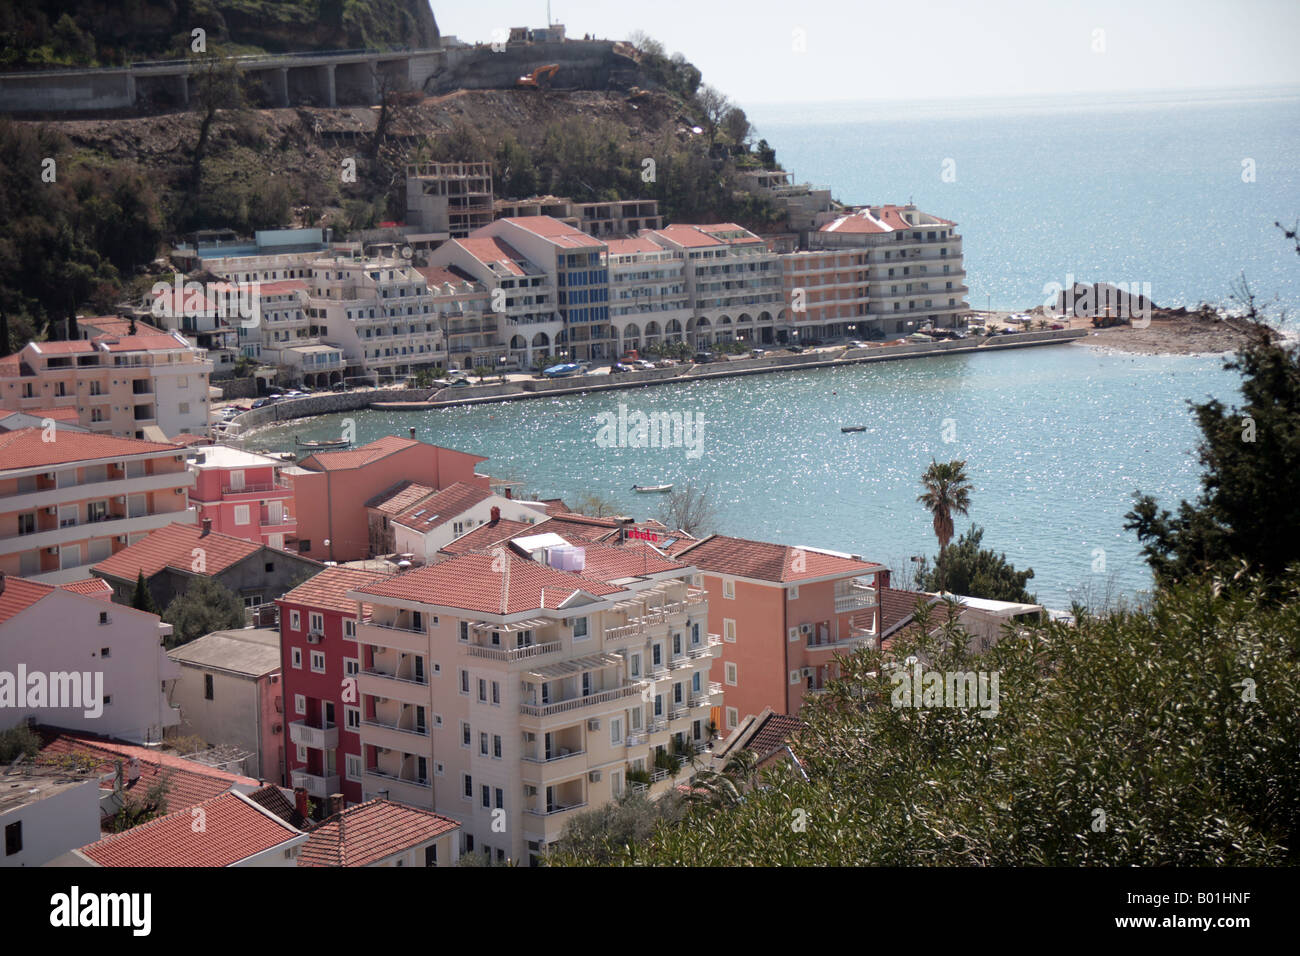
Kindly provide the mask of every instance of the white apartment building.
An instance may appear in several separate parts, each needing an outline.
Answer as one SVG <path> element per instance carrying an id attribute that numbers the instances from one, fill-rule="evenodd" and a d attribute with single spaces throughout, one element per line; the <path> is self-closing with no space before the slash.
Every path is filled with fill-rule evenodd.
<path id="1" fill-rule="evenodd" d="M 353 259 L 334 257 L 312 261 L 306 316 L 326 343 L 341 350 L 347 364 L 346 377 L 382 382 L 405 378 L 418 369 L 445 365 L 446 355 L 442 330 L 434 306 L 434 299 L 423 276 L 403 259 Z"/>
<path id="2" fill-rule="evenodd" d="M 809 235 L 809 251 L 782 256 L 787 297 L 797 288 L 805 289 L 806 313 L 790 312 L 790 325 L 807 338 L 855 334 L 861 338 L 873 327 L 886 334 L 903 334 L 930 323 L 935 327 L 955 325 L 957 317 L 969 310 L 961 238 L 955 231 L 955 223 L 918 210 L 915 205 L 868 206 L 844 215 L 819 217 L 819 227 Z"/>
<path id="3" fill-rule="evenodd" d="M 667 324 L 674 323 L 676 328 L 685 329 L 692 316 L 690 299 L 685 277 L 686 261 L 683 251 L 664 247 L 644 237 L 607 240 L 607 259 L 610 287 L 609 317 L 615 354 L 622 355 L 630 351 L 663 343 Z"/>
<path id="4" fill-rule="evenodd" d="M 707 679 L 721 639 L 708 633 L 706 596 L 691 584 L 695 570 L 638 541 L 624 546 L 588 543 L 576 548 L 557 534 L 533 534 L 492 551 L 467 553 L 348 592 L 359 605 L 355 636 L 360 702 L 357 715 L 362 752 L 347 769 L 360 774 L 366 799 L 379 794 L 455 818 L 462 824 L 466 851 L 487 852 L 499 859 L 531 860 L 560 839 L 569 820 L 583 808 L 601 806 L 633 786 L 646 787 L 653 796 L 690 780 L 695 766 L 687 759 L 673 775 L 668 752 L 706 745 L 721 702 L 721 688 Z"/>
<path id="5" fill-rule="evenodd" d="M 681 253 L 685 260 L 686 283 L 693 313 L 684 327 L 675 319 L 664 323 L 664 341 L 685 341 L 698 349 L 717 342 L 738 340 L 768 344 L 774 342 L 784 301 L 779 255 L 769 249 L 762 239 L 734 223 L 706 225 L 674 225 L 640 234 L 661 246 Z"/>
<path id="6" fill-rule="evenodd" d="M 482 325 L 483 332 L 506 344 L 507 365 L 530 369 L 538 356 L 557 356 L 563 350 L 564 323 L 556 307 L 556 282 L 554 276 L 505 240 L 476 232 L 468 238 L 450 240 L 434 251 L 429 258 L 429 268 L 456 268 L 481 285 L 487 293 L 487 308 Z M 489 331 L 488 319 L 493 323 Z"/>

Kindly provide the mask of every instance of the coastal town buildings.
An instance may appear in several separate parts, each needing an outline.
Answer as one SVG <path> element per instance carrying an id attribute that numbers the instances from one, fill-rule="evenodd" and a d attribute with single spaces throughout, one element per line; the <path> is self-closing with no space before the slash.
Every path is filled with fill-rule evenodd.
<path id="1" fill-rule="evenodd" d="M 783 295 L 780 260 L 760 237 L 733 223 L 706 225 L 674 224 L 659 230 L 642 231 L 641 235 L 662 247 L 680 253 L 685 261 L 685 277 L 692 315 L 683 329 L 675 318 L 662 324 L 666 342 L 684 340 L 695 348 L 705 348 L 713 343 L 739 340 L 761 345 L 775 342 L 783 305 Z"/>
<path id="2" fill-rule="evenodd" d="M 157 606 L 163 609 L 197 577 L 210 577 L 241 598 L 246 609 L 252 610 L 267 604 L 297 581 L 320 570 L 320 563 L 302 555 L 268 547 L 259 543 L 213 531 L 208 518 L 199 525 L 172 524 L 161 528 L 91 567 L 92 574 L 105 580 L 113 587 L 113 600 L 120 604 L 129 604 L 141 573 Z"/>
<path id="3" fill-rule="evenodd" d="M 285 771 L 280 641 L 278 629 L 253 627 L 212 632 L 166 652 L 179 672 L 169 686 L 169 701 L 181 714 L 176 734 L 197 736 L 211 745 L 233 751 L 243 773 L 264 779 L 283 780 Z"/>
<path id="4" fill-rule="evenodd" d="M 786 214 L 788 227 L 791 232 L 803 234 L 816 227 L 818 215 L 832 211 L 836 206 L 827 187 L 794 182 L 792 173 L 781 170 L 742 170 L 737 173 L 740 182 L 747 191 L 767 199 Z"/>
<path id="5" fill-rule="evenodd" d="M 645 236 L 607 240 L 607 262 L 610 286 L 609 307 L 612 354 L 620 355 L 672 341 L 683 341 L 685 329 L 692 317 L 691 300 L 686 281 L 686 260 L 684 252 L 664 247 Z"/>
<path id="6" fill-rule="evenodd" d="M 360 654 L 356 642 L 358 616 L 370 613 L 368 608 L 347 597 L 351 590 L 382 580 L 385 574 L 348 567 L 328 567 L 275 600 L 279 609 L 280 669 L 283 678 L 284 722 L 282 737 L 285 756 L 284 780 L 320 801 L 340 792 L 351 805 L 363 801 L 360 736 L 362 714 L 356 682 L 360 667 Z"/>
<path id="7" fill-rule="evenodd" d="M 414 481 L 437 490 L 459 482 L 488 489 L 489 477 L 475 474 L 475 467 L 486 458 L 417 441 L 412 428 L 410 438 L 388 436 L 347 451 L 316 452 L 280 472 L 292 488 L 298 537 L 297 553 L 320 560 L 346 561 L 362 559 L 373 555 L 371 547 L 370 517 L 365 503 L 405 481 Z"/>
<path id="8" fill-rule="evenodd" d="M 225 445 L 200 446 L 193 452 L 190 465 L 195 474 L 195 485 L 189 496 L 195 505 L 198 522 L 210 518 L 212 531 L 281 549 L 297 543 L 297 526 L 293 511 L 293 490 L 280 476 L 281 460 L 247 452 Z"/>
<path id="9" fill-rule="evenodd" d="M 448 268 L 424 266 L 416 268 L 427 283 L 445 336 L 448 368 L 473 369 L 478 368 L 501 369 L 506 361 L 506 351 L 501 329 L 502 317 L 490 310 L 488 289 L 483 283 L 455 267 Z"/>
<path id="10" fill-rule="evenodd" d="M 501 199 L 494 203 L 494 218 L 520 218 L 546 215 L 597 238 L 631 237 L 643 229 L 657 229 L 663 227 L 663 218 L 660 214 L 658 200 L 642 199 L 608 202 L 575 202 L 571 199 L 552 196 L 537 196 L 524 199 Z"/>
<path id="11" fill-rule="evenodd" d="M 835 655 L 849 653 L 861 646 L 877 646 L 880 630 L 878 590 L 888 584 L 889 572 L 881 565 L 847 554 L 712 534 L 677 551 L 676 558 L 699 568 L 699 585 L 708 594 L 709 631 L 722 635 L 721 651 L 710 676 L 722 686 L 725 702 L 721 729 L 726 734 L 738 728 L 741 719 L 771 707 L 776 713 L 797 715 L 806 698 L 822 691 L 836 672 Z"/>
<path id="12" fill-rule="evenodd" d="M 0 671 L 19 681 L 0 694 L 0 731 L 30 718 L 64 728 L 105 734 L 131 741 L 158 743 L 167 729 L 178 724 L 181 716 L 166 700 L 165 682 L 178 677 L 178 668 L 168 660 L 161 644 L 173 629 L 153 614 L 112 604 L 110 588 L 100 579 L 81 580 L 57 587 L 0 573 Z M 44 696 L 37 697 L 22 675 L 43 675 Z"/>
<path id="13" fill-rule="evenodd" d="M 459 824 L 449 817 L 380 798 L 359 805 L 338 810 L 312 828 L 298 859 L 298 866 L 351 867 L 453 867 L 459 859 Z"/>
<path id="14" fill-rule="evenodd" d="M 366 503 L 372 513 L 371 530 L 372 547 L 376 553 L 394 553 L 410 556 L 415 563 L 422 564 L 434 561 L 440 549 L 477 526 L 506 519 L 531 525 L 547 519 L 547 507 L 539 502 L 526 502 L 495 494 L 485 488 L 465 483 L 455 483 L 441 490 L 406 482 L 390 494 L 382 495 Z"/>
<path id="15" fill-rule="evenodd" d="M 21 428 L 0 435 L 0 571 L 48 583 L 63 583 L 89 576 L 91 566 L 143 538 L 152 531 L 176 523 L 194 523 L 196 513 L 188 498 L 195 478 L 185 465 L 185 450 L 178 445 L 57 429 Z"/>
<path id="16" fill-rule="evenodd" d="M 209 379 L 214 366 L 204 350 L 192 346 L 181 334 L 151 332 L 132 335 L 100 335 L 95 338 L 29 343 L 14 355 L 0 359 L 0 409 L 35 412 L 44 409 L 75 409 L 78 423 L 93 432 L 145 439 L 147 429 L 155 425 L 160 435 L 207 434 L 209 425 Z"/>
<path id="17" fill-rule="evenodd" d="M 705 747 L 721 689 L 707 678 L 720 639 L 707 633 L 706 598 L 689 583 L 695 569 L 640 543 L 575 545 L 556 534 L 529 534 L 487 552 L 468 553 L 356 588 L 347 595 L 364 609 L 356 628 L 362 784 L 366 796 L 385 793 L 392 799 L 451 815 L 464 827 L 464 851 L 486 853 L 497 859 L 532 860 L 559 838 L 575 810 L 602 805 L 633 786 L 645 787 L 652 796 L 691 777 L 690 757 L 670 757 Z"/>
<path id="18" fill-rule="evenodd" d="M 406 172 L 406 222 L 423 233 L 443 234 L 451 239 L 462 239 L 491 222 L 493 213 L 492 164 L 487 162 L 431 162 L 408 165 Z"/>

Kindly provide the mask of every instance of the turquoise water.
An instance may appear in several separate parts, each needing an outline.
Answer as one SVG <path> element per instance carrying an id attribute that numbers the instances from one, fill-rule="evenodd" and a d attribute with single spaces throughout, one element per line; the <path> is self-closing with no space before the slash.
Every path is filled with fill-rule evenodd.
<path id="1" fill-rule="evenodd" d="M 711 482 L 719 505 L 718 532 L 854 552 L 899 568 L 936 549 L 928 515 L 916 502 L 919 476 L 931 459 L 966 458 L 975 487 L 970 519 L 985 528 L 985 544 L 1002 550 L 1018 567 L 1034 567 L 1030 590 L 1056 607 L 1068 605 L 1073 588 L 1113 586 L 1128 594 L 1150 586 L 1134 537 L 1121 526 L 1135 489 L 1155 494 L 1168 506 L 1196 493 L 1199 468 L 1191 454 L 1198 437 L 1184 401 L 1212 394 L 1236 402 L 1236 379 L 1217 358 L 1125 356 L 1069 345 L 972 356 L 954 356 L 734 378 L 689 384 L 427 412 L 355 412 L 358 442 L 415 428 L 420 439 L 488 456 L 483 472 L 525 481 L 528 490 L 574 503 L 587 491 L 612 500 L 637 517 L 654 516 L 658 501 L 630 491 L 632 484 Z M 643 412 L 689 413 L 704 420 L 698 458 L 686 448 L 600 447 L 601 413 L 618 413 L 619 403 Z M 338 437 L 341 415 L 261 431 L 252 444 L 291 449 L 294 438 Z M 1093 573 L 1098 547 L 1105 552 L 1105 573 Z M 841 434 L 844 424 L 867 424 L 867 432 Z"/>
<path id="2" fill-rule="evenodd" d="M 916 202 L 923 210 L 956 221 L 963 236 L 971 307 L 1021 309 L 1044 302 L 1043 285 L 1066 280 L 1151 283 L 1151 297 L 1159 306 L 1227 301 L 1234 280 L 1243 270 L 1260 296 L 1300 311 L 1300 271 L 1295 253 L 1273 223 L 1292 225 L 1300 218 L 1300 90 L 1249 90 L 1185 94 L 1149 94 L 877 104 L 745 105 L 750 118 L 797 180 L 830 186 L 835 197 L 848 203 Z M 1254 160 L 1254 182 L 1244 182 L 1242 161 Z M 945 183 L 940 174 L 949 158 L 956 180 Z"/>

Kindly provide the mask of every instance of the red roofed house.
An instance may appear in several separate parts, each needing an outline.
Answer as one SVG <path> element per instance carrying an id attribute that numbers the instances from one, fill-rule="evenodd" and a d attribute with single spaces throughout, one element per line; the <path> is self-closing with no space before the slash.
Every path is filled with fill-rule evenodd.
<path id="1" fill-rule="evenodd" d="M 92 572 L 112 584 L 115 602 L 130 604 L 138 576 L 141 572 L 158 607 L 165 609 L 174 597 L 183 592 L 194 577 L 200 575 L 211 577 L 242 598 L 246 608 L 255 608 L 271 602 L 301 579 L 320 570 L 320 563 L 304 557 L 238 538 L 213 532 L 206 518 L 203 525 L 171 525 L 150 534 L 140 541 L 94 566 Z"/>
<path id="2" fill-rule="evenodd" d="M 151 820 L 118 834 L 106 836 L 56 860 L 54 865 L 105 867 L 172 867 L 295 866 L 308 835 L 242 793 L 229 792 L 186 809 Z"/>
<path id="3" fill-rule="evenodd" d="M 309 836 L 298 857 L 298 867 L 414 867 L 453 866 L 459 858 L 459 823 L 448 817 L 383 799 L 378 799 L 337 811 L 310 830 Z"/>
<path id="4" fill-rule="evenodd" d="M 146 427 L 157 426 L 166 436 L 184 433 L 207 434 L 209 425 L 208 387 L 212 366 L 204 351 L 194 348 L 180 334 L 140 330 L 139 334 L 119 336 L 102 335 L 92 340 L 33 342 L 0 363 L 0 408 L 25 411 L 64 407 L 77 409 L 79 423 L 96 432 L 144 439 Z"/>
<path id="5" fill-rule="evenodd" d="M 707 610 L 703 594 L 688 585 L 695 568 L 637 540 L 623 545 L 588 542 L 575 546 L 557 534 L 532 534 L 487 551 L 466 553 L 356 588 L 347 595 L 360 606 L 356 642 L 363 797 L 381 796 L 451 816 L 464 827 L 463 851 L 491 853 L 496 859 L 533 859 L 558 839 L 576 810 L 603 805 L 633 786 L 645 786 L 653 796 L 691 778 L 690 761 L 678 761 L 674 776 L 669 752 L 705 746 L 713 708 L 721 703 L 719 687 L 708 682 L 708 671 L 721 639 L 706 633 Z"/>
<path id="6" fill-rule="evenodd" d="M 411 504 L 390 519 L 396 554 L 414 554 L 416 563 L 428 563 L 437 559 L 437 552 L 443 547 L 478 526 L 501 520 L 535 523 L 547 520 L 545 506 L 540 503 L 520 501 L 491 493 L 487 489 L 464 483 L 458 482 Z"/>
<path id="7" fill-rule="evenodd" d="M 47 724 L 143 742 L 160 742 L 166 729 L 179 724 L 179 713 L 167 703 L 164 683 L 179 676 L 179 668 L 167 659 L 161 643 L 173 630 L 155 615 L 110 603 L 111 592 L 103 580 L 93 579 L 55 586 L 0 574 L 0 729 L 7 729 L 28 718 Z"/>
<path id="8" fill-rule="evenodd" d="M 281 472 L 293 489 L 299 553 L 320 560 L 348 561 L 371 557 L 368 502 L 407 479 L 440 490 L 458 482 L 488 488 L 488 477 L 475 475 L 475 467 L 487 458 L 420 442 L 412 438 L 388 436 L 351 450 L 315 453 Z"/>
<path id="9" fill-rule="evenodd" d="M 292 513 L 293 490 L 280 476 L 282 461 L 223 445 L 199 448 L 191 459 L 196 481 L 190 498 L 195 502 L 198 519 L 210 518 L 215 532 L 243 538 L 278 550 L 297 543 L 297 523 Z"/>
<path id="10" fill-rule="evenodd" d="M 22 428 L 0 434 L 0 571 L 55 583 L 87 577 L 91 566 L 159 528 L 178 522 L 191 523 L 196 519 L 187 494 L 195 479 L 186 467 L 185 450 L 175 445 L 58 429 Z"/>
<path id="11" fill-rule="evenodd" d="M 833 657 L 863 644 L 875 646 L 880 632 L 878 588 L 887 585 L 889 572 L 881 565 L 834 552 L 714 535 L 676 551 L 675 558 L 700 568 L 700 584 L 708 594 L 711 631 L 722 634 L 722 650 L 711 675 L 722 684 L 726 702 L 720 729 L 728 733 L 736 729 L 744 717 L 770 707 L 777 713 L 797 715 L 806 696 L 819 692 L 833 675 Z"/>
<path id="12" fill-rule="evenodd" d="M 356 642 L 358 603 L 346 596 L 351 590 L 383 579 L 383 574 L 335 565 L 324 569 L 275 601 L 279 608 L 282 691 L 284 706 L 283 746 L 285 755 L 285 783 L 305 788 L 320 807 L 334 793 L 342 793 L 348 802 L 357 803 L 363 800 L 360 739 L 361 708 L 354 681 L 360 667 L 360 651 Z M 412 712 L 410 726 L 414 732 L 418 725 Z"/>

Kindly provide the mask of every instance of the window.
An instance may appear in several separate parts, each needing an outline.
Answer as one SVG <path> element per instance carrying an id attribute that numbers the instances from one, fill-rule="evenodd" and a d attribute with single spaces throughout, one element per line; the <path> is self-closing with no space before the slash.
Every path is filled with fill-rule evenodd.
<path id="1" fill-rule="evenodd" d="M 588 638 L 588 619 L 584 617 L 574 619 L 573 624 L 573 640 L 582 640 Z"/>
<path id="2" fill-rule="evenodd" d="M 356 620 L 344 620 L 344 635 L 345 639 L 354 640 L 356 639 Z"/>
<path id="3" fill-rule="evenodd" d="M 306 715 L 306 699 L 305 695 L 299 694 L 295 694 L 294 698 L 295 702 L 295 713 L 298 715 Z"/>
<path id="4" fill-rule="evenodd" d="M 619 746 L 622 742 L 622 718 L 611 718 L 610 723 L 610 737 L 612 746 Z"/>
<path id="5" fill-rule="evenodd" d="M 291 649 L 291 663 L 293 668 L 297 669 L 301 669 L 302 665 L 302 649 L 295 647 Z"/>
<path id="6" fill-rule="evenodd" d="M 489 735 L 485 732 L 480 732 L 480 754 L 486 757 L 489 753 Z"/>
<path id="7" fill-rule="evenodd" d="M 493 758 L 498 760 L 502 758 L 502 739 L 500 735 L 493 735 Z"/>
<path id="8" fill-rule="evenodd" d="M 463 785 L 462 796 L 464 800 L 472 800 L 473 790 L 472 776 L 468 774 L 462 774 Z"/>
<path id="9" fill-rule="evenodd" d="M 324 623 L 323 614 L 316 612 L 309 613 L 309 627 L 311 632 L 323 633 L 324 627 Z"/>
<path id="10" fill-rule="evenodd" d="M 345 706 L 344 709 L 346 729 L 353 732 L 359 731 L 362 722 L 361 711 L 360 707 L 350 706 Z"/>
<path id="11" fill-rule="evenodd" d="M 214 700 L 214 678 L 212 674 L 204 674 L 204 699 L 209 701 Z"/>
<path id="12" fill-rule="evenodd" d="M 725 680 L 728 685 L 736 686 L 738 681 L 738 665 L 732 661 L 725 664 Z"/>
<path id="13" fill-rule="evenodd" d="M 324 674 L 326 670 L 325 654 L 320 651 L 311 651 L 311 670 L 315 673 Z"/>
<path id="14" fill-rule="evenodd" d="M 495 706 L 500 706 L 500 686 L 498 681 L 491 681 L 491 703 Z"/>
<path id="15" fill-rule="evenodd" d="M 482 807 L 490 809 L 491 807 L 491 788 L 487 785 L 481 785 L 481 799 Z"/>
<path id="16" fill-rule="evenodd" d="M 462 642 L 469 642 L 469 624 L 465 621 L 461 621 L 459 624 L 459 640 Z"/>
<path id="17" fill-rule="evenodd" d="M 355 658 L 344 658 L 343 662 L 345 675 L 350 677 L 358 674 L 360 670 L 359 659 Z"/>
<path id="18" fill-rule="evenodd" d="M 5 850 L 6 856 L 10 856 L 20 853 L 23 849 L 22 826 L 22 820 L 6 825 L 5 830 Z"/>
<path id="19" fill-rule="evenodd" d="M 307 760 L 307 749 L 305 745 L 298 745 L 296 748 L 296 759 L 298 763 L 306 764 Z"/>
<path id="20" fill-rule="evenodd" d="M 436 867 L 438 862 L 437 851 L 437 844 L 432 844 L 425 847 L 424 860 L 425 867 Z"/>
<path id="21" fill-rule="evenodd" d="M 290 626 L 291 630 L 297 631 L 301 630 L 301 615 L 299 610 L 292 610 L 290 613 Z"/>
<path id="22" fill-rule="evenodd" d="M 487 702 L 487 683 L 485 679 L 480 678 L 478 681 L 478 700 L 481 702 Z"/>
<path id="23" fill-rule="evenodd" d="M 356 781 L 361 781 L 363 774 L 363 768 L 361 756 L 352 754 L 345 754 L 345 774 L 348 779 Z"/>
<path id="24" fill-rule="evenodd" d="M 724 641 L 732 643 L 735 643 L 737 639 L 736 630 L 736 623 L 734 619 L 724 619 L 723 625 Z"/>
<path id="25" fill-rule="evenodd" d="M 641 673 L 641 656 L 638 652 L 629 656 L 629 677 L 639 677 Z"/>
<path id="26" fill-rule="evenodd" d="M 458 670 L 459 675 L 460 693 L 466 696 L 469 692 L 469 672 L 463 669 Z"/>
<path id="27" fill-rule="evenodd" d="M 788 590 L 788 600 L 797 600 L 799 596 L 799 590 L 798 585 L 791 585 Z"/>
<path id="28" fill-rule="evenodd" d="M 498 809 L 504 809 L 504 790 L 501 788 L 495 788 L 495 807 Z"/>
<path id="29" fill-rule="evenodd" d="M 236 505 L 234 509 L 234 521 L 236 525 L 246 525 L 250 523 L 250 505 Z"/>
<path id="30" fill-rule="evenodd" d="M 728 579 L 723 579 L 723 595 L 724 599 L 735 599 L 735 581 Z"/>
<path id="31" fill-rule="evenodd" d="M 798 670 L 792 670 L 789 674 L 789 682 L 791 685 L 795 685 L 799 683 L 801 678 L 801 672 Z"/>
<path id="32" fill-rule="evenodd" d="M 728 706 L 725 710 L 725 720 L 727 729 L 735 729 L 738 724 L 738 712 L 736 708 Z"/>
<path id="33" fill-rule="evenodd" d="M 462 748 L 468 748 L 471 746 L 472 734 L 471 726 L 468 722 L 462 721 L 460 725 L 461 727 L 461 744 Z"/>

